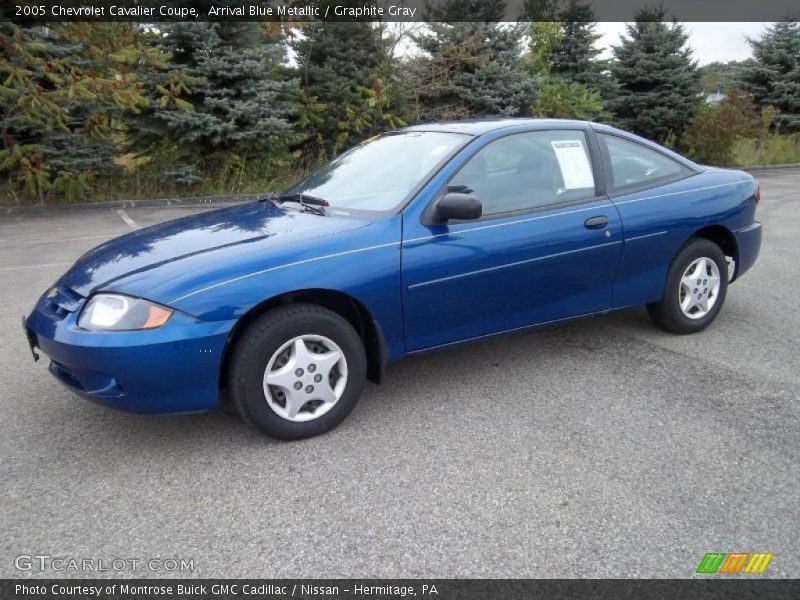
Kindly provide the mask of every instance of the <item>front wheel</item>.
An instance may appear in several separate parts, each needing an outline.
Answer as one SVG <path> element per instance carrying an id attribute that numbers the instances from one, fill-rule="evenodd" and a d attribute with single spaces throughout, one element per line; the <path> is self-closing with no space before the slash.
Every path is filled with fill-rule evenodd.
<path id="1" fill-rule="evenodd" d="M 293 304 L 274 309 L 253 322 L 238 341 L 231 358 L 228 382 L 233 405 L 244 420 L 272 437 L 290 440 L 318 435 L 335 427 L 349 414 L 361 395 L 366 375 L 366 356 L 360 337 L 348 322 L 330 310 L 311 304 Z"/>
<path id="2" fill-rule="evenodd" d="M 716 318 L 725 300 L 727 288 L 727 265 L 724 253 L 717 245 L 708 240 L 698 238 L 691 241 L 680 251 L 673 261 L 668 274 L 664 296 L 660 301 L 647 305 L 648 312 L 655 323 L 667 331 L 682 334 L 694 333 L 703 330 Z"/>

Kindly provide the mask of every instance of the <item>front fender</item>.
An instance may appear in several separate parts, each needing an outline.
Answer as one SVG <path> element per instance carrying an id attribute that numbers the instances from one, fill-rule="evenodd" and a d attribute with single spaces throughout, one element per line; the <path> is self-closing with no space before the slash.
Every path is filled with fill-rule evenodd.
<path id="1" fill-rule="evenodd" d="M 207 321 L 226 321 L 239 319 L 254 307 L 268 299 L 295 291 L 307 289 L 326 289 L 342 292 L 358 300 L 380 326 L 384 333 L 391 358 L 400 357 L 404 351 L 400 293 L 401 235 L 399 216 L 388 220 L 375 222 L 366 227 L 302 244 L 273 250 L 268 257 L 249 261 L 247 268 L 215 270 L 216 276 L 193 282 L 179 290 L 168 284 L 148 291 L 147 297 Z"/>

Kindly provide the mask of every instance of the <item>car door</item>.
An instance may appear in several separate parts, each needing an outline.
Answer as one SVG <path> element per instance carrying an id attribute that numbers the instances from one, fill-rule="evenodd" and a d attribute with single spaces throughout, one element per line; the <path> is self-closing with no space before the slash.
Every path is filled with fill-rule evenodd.
<path id="1" fill-rule="evenodd" d="M 617 210 L 605 196 L 597 155 L 590 152 L 591 134 L 582 129 L 528 131 L 504 136 L 467 151 L 474 153 L 444 186 L 433 202 L 449 191 L 473 193 L 483 204 L 483 215 L 479 220 L 434 224 L 410 211 L 404 223 L 402 270 L 405 330 L 407 351 L 411 352 L 500 332 L 608 309 L 621 247 L 621 223 Z"/>
<path id="2" fill-rule="evenodd" d="M 686 224 L 687 219 L 675 206 L 689 202 L 684 181 L 698 172 L 675 156 L 669 156 L 659 149 L 620 135 L 599 131 L 597 137 L 606 172 L 607 191 L 624 222 L 624 237 L 621 257 L 612 298 L 612 308 L 618 308 L 645 304 L 661 297 L 669 266 L 677 249 L 697 225 L 689 223 L 689 230 Z M 698 198 L 697 202 L 708 202 L 707 198 Z"/>

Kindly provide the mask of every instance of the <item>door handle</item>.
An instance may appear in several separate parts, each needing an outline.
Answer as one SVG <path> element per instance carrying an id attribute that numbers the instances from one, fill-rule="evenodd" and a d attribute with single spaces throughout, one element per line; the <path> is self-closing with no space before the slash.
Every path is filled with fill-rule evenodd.
<path id="1" fill-rule="evenodd" d="M 602 215 L 589 218 L 584 222 L 584 226 L 589 229 L 598 229 L 603 228 L 607 226 L 609 221 L 607 216 Z"/>

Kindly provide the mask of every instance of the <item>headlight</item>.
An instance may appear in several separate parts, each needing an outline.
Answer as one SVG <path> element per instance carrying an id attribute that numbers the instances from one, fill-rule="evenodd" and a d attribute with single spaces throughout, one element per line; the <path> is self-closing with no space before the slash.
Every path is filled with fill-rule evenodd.
<path id="1" fill-rule="evenodd" d="M 153 329 L 164 325 L 171 316 L 173 311 L 143 299 L 114 294 L 97 294 L 91 298 L 83 310 L 78 320 L 78 326 L 87 330 L 100 331 L 115 331 Z"/>

